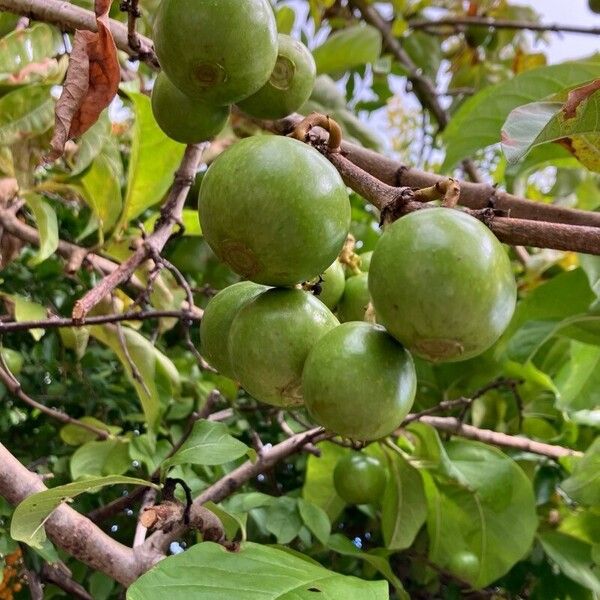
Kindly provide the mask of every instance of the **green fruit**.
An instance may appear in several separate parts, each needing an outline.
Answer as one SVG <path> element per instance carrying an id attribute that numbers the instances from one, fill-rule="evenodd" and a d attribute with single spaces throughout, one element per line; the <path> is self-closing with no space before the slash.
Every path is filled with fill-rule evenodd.
<path id="1" fill-rule="evenodd" d="M 363 273 L 350 277 L 346 281 L 344 292 L 342 297 L 338 304 L 337 312 L 340 322 L 357 321 L 363 321 L 369 304 L 371 300 L 368 287 L 368 273 Z"/>
<path id="2" fill-rule="evenodd" d="M 600 0 L 588 0 L 588 5 L 590 10 L 595 13 L 600 15 Z"/>
<path id="3" fill-rule="evenodd" d="M 386 472 L 380 461 L 376 458 L 362 453 L 353 452 L 340 459 L 336 465 L 333 476 L 335 488 L 339 496 L 349 504 L 368 504 L 380 502 L 386 483 Z"/>
<path id="4" fill-rule="evenodd" d="M 258 283 L 277 286 L 288 286 L 317 277 L 329 267 L 342 249 L 350 224 L 350 205 L 347 190 L 338 172 L 317 150 L 291 138 L 264 135 L 244 139 L 227 150 L 211 165 L 203 179 L 200 192 L 199 211 L 204 237 L 218 257 L 240 275 Z"/>
<path id="5" fill-rule="evenodd" d="M 165 134 L 175 141 L 186 144 L 193 144 L 211 139 L 221 131 L 226 124 L 229 114 L 229 107 L 217 106 L 194 100 L 184 94 L 161 71 L 156 80 L 152 93 L 152 108 L 154 116 L 158 124 Z"/>
<path id="6" fill-rule="evenodd" d="M 327 334 L 316 343 L 306 360 L 302 380 L 305 403 L 310 415 L 318 424 L 340 435 L 358 440 L 375 440 L 390 434 L 400 425 L 412 407 L 416 389 L 416 374 L 411 356 L 401 345 L 388 335 L 382 327 L 365 323 L 353 322 L 343 324 Z"/>
<path id="7" fill-rule="evenodd" d="M 371 259 L 374 251 L 370 251 L 359 255 L 361 260 L 360 266 L 360 269 L 364 272 L 368 272 L 370 267 Z"/>
<path id="8" fill-rule="evenodd" d="M 250 282 L 240 282 L 222 290 L 209 302 L 204 312 L 200 327 L 200 353 L 220 374 L 235 379 L 234 370 L 229 356 L 228 339 L 231 326 L 234 319 L 242 308 L 267 288 Z"/>
<path id="9" fill-rule="evenodd" d="M 449 362 L 465 360 L 480 354 L 489 348 L 505 330 L 513 315 L 516 299 L 516 286 L 509 259 L 500 242 L 480 221 L 458 210 L 443 208 L 431 208 L 412 213 L 390 225 L 378 242 L 372 258 L 369 274 L 369 287 L 378 321 L 413 353 L 432 362 Z"/>
<path id="10" fill-rule="evenodd" d="M 480 562 L 476 555 L 468 551 L 459 551 L 451 556 L 448 566 L 448 570 L 462 580 L 473 584 L 476 582 L 479 576 L 480 568 Z"/>
<path id="11" fill-rule="evenodd" d="M 301 379 L 303 366 L 310 349 L 324 334 L 338 325 L 338 321 L 324 304 L 311 294 L 300 290 L 274 289 L 265 292 L 246 305 L 235 317 L 229 335 L 229 346 L 230 358 L 239 382 L 253 396 L 260 401 L 277 406 L 287 407 L 302 404 Z"/>
<path id="12" fill-rule="evenodd" d="M 195 99 L 222 105 L 232 104 L 249 96 L 261 88 L 271 76 L 277 57 L 277 35 L 275 18 L 268 0 L 162 0 L 156 18 L 153 37 L 160 64 L 171 81 L 183 92 Z"/>
<path id="13" fill-rule="evenodd" d="M 335 262 L 322 274 L 321 290 L 317 297 L 329 308 L 334 309 L 338 303 L 344 292 L 346 282 L 344 268 L 337 258 Z"/>
<path id="14" fill-rule="evenodd" d="M 22 369 L 24 360 L 22 355 L 20 352 L 4 347 L 0 348 L 0 353 L 9 370 L 13 375 L 18 376 Z"/>
<path id="15" fill-rule="evenodd" d="M 277 60 L 274 70 L 266 84 L 256 93 L 237 104 L 243 111 L 252 116 L 265 119 L 278 119 L 297 111 L 309 97 L 314 85 L 316 74 L 316 67 L 312 55 L 306 46 L 287 35 L 278 34 L 279 46 Z"/>

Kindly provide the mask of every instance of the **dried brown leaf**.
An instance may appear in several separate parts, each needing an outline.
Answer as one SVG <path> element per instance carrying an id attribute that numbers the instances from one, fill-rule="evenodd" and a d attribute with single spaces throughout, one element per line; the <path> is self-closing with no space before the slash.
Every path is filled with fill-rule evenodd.
<path id="1" fill-rule="evenodd" d="M 596 91 L 600 89 L 600 78 L 590 83 L 572 90 L 569 92 L 567 100 L 564 105 L 562 110 L 565 118 L 572 118 L 576 116 L 576 110 L 580 104 Z"/>
<path id="2" fill-rule="evenodd" d="M 98 32 L 76 30 L 74 42 L 62 94 L 57 103 L 55 111 L 55 129 L 51 144 L 52 150 L 46 160 L 55 160 L 62 155 L 67 141 L 84 133 L 96 122 L 102 112 L 110 103 L 116 94 L 120 80 L 120 70 L 115 43 L 109 26 L 108 11 L 111 4 L 109 0 L 97 0 L 96 8 Z"/>

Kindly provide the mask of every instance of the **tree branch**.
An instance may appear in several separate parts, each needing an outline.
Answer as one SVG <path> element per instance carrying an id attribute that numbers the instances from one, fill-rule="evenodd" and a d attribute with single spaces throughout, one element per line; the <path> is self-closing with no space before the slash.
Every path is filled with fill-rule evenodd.
<path id="1" fill-rule="evenodd" d="M 88 519 L 78 513 L 66 504 L 61 504 L 45 522 L 45 528 L 49 537 L 58 547 L 95 570 L 103 572 L 127 587 L 137 579 L 142 572 L 140 565 L 147 569 L 152 562 L 152 558 L 142 553 L 137 554 L 131 549 L 112 539 Z M 28 470 L 0 443 L 0 493 L 11 505 L 16 505 L 30 495 L 47 489 L 38 476 Z M 155 553 L 154 562 L 160 559 Z"/>
<path id="2" fill-rule="evenodd" d="M 183 207 L 189 190 L 193 182 L 206 144 L 187 146 L 180 168 L 175 175 L 174 182 L 166 202 L 161 211 L 161 215 L 156 224 L 154 230 L 135 251 L 132 255 L 115 270 L 103 279 L 80 299 L 75 304 L 72 315 L 75 320 L 83 320 L 92 308 L 113 291 L 116 287 L 130 279 L 136 270 L 148 259 L 159 254 L 170 237 L 173 225 L 179 223 Z"/>
<path id="3" fill-rule="evenodd" d="M 56 0 L 0 0 L 0 9 L 26 16 L 31 19 L 53 24 L 64 30 L 71 31 L 75 29 L 97 31 L 96 19 L 93 12 L 78 7 L 64 1 Z M 154 68 L 159 68 L 159 64 L 155 54 L 153 42 L 149 38 L 138 35 L 139 48 L 130 47 L 128 28 L 120 22 L 110 19 L 110 28 L 118 48 L 127 53 L 134 58 L 142 60 Z"/>
<path id="4" fill-rule="evenodd" d="M 421 29 L 428 30 L 443 28 L 449 28 L 456 32 L 467 26 L 472 27 L 481 27 L 498 29 L 521 30 L 544 32 L 571 33 L 593 35 L 600 35 L 600 27 L 595 26 L 591 27 L 574 26 L 555 23 L 551 24 L 536 23 L 525 21 L 519 21 L 486 17 L 447 17 L 434 20 L 408 20 L 409 28 L 415 30 Z"/>

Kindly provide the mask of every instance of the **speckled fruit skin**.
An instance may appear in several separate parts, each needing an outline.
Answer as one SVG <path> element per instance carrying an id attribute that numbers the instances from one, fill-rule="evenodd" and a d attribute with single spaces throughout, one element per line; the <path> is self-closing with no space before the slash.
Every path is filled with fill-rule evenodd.
<path id="1" fill-rule="evenodd" d="M 268 288 L 249 282 L 240 282 L 224 289 L 211 299 L 206 308 L 200 326 L 200 353 L 220 374 L 233 379 L 235 378 L 234 370 L 231 363 L 228 346 L 228 338 L 232 322 L 240 310 L 253 299 Z"/>
<path id="2" fill-rule="evenodd" d="M 399 426 L 412 407 L 416 389 L 416 376 L 413 362 L 409 353 L 380 326 L 359 322 L 343 323 L 319 340 L 312 349 L 305 364 L 302 381 L 305 404 L 311 417 L 320 425 L 342 436 L 357 440 L 375 440 L 388 435 Z"/>
<path id="3" fill-rule="evenodd" d="M 326 306 L 332 310 L 336 307 L 344 292 L 346 282 L 344 268 L 337 258 L 328 269 L 322 274 L 321 291 L 318 297 Z"/>
<path id="4" fill-rule="evenodd" d="M 480 221 L 458 210 L 443 208 L 430 208 L 412 213 L 390 225 L 375 248 L 369 271 L 369 287 L 378 321 L 413 353 L 432 362 L 454 362 L 468 359 L 484 352 L 500 337 L 513 315 L 516 299 L 516 285 L 509 259 L 500 242 Z"/>
<path id="5" fill-rule="evenodd" d="M 337 313 L 340 322 L 357 321 L 363 321 L 370 301 L 370 296 L 368 286 L 368 273 L 361 273 L 361 274 L 350 277 L 346 280 L 344 292 L 342 297 L 338 304 Z"/>
<path id="6" fill-rule="evenodd" d="M 274 68 L 277 55 L 277 35 L 275 18 L 268 0 L 162 0 L 156 18 L 153 37 L 159 62 L 169 78 L 180 90 L 192 98 L 219 105 L 232 104 L 249 96 L 262 87 L 269 78 Z"/>
<path id="7" fill-rule="evenodd" d="M 349 504 L 368 504 L 380 502 L 384 492 L 386 481 L 386 472 L 380 461 L 376 458 L 365 454 L 353 452 L 340 459 L 336 465 L 333 476 L 335 489 L 340 497 Z"/>
<path id="8" fill-rule="evenodd" d="M 312 279 L 325 271 L 339 254 L 347 235 L 350 223 L 350 205 L 347 190 L 337 171 L 319 152 L 303 143 L 290 138 L 264 135 L 244 139 L 227 150 L 211 165 L 202 181 L 199 200 L 199 215 L 205 239 L 218 257 L 240 275 L 258 283 L 277 286 L 288 286 Z"/>
<path id="9" fill-rule="evenodd" d="M 303 365 L 312 346 L 325 334 L 339 324 L 337 320 L 327 307 L 311 294 L 300 290 L 282 289 L 272 289 L 261 294 L 239 311 L 232 324 L 229 336 L 230 359 L 240 384 L 256 399 L 275 406 L 288 407 L 302 404 L 301 381 Z"/>
<path id="10" fill-rule="evenodd" d="M 162 131 L 173 140 L 186 144 L 199 143 L 210 139 L 219 133 L 227 122 L 230 111 L 229 107 L 217 106 L 194 100 L 184 94 L 161 71 L 156 80 L 152 93 L 152 110 L 155 118 Z"/>
<path id="11" fill-rule="evenodd" d="M 313 89 L 316 76 L 316 66 L 311 53 L 305 45 L 285 34 L 278 34 L 278 55 L 274 70 L 266 84 L 256 93 L 237 104 L 243 111 L 252 116 L 265 119 L 278 119 L 297 111 L 308 99 Z"/>
<path id="12" fill-rule="evenodd" d="M 471 583 L 476 582 L 478 578 L 480 569 L 480 562 L 476 555 L 468 551 L 461 551 L 454 554 L 451 558 L 448 565 L 448 570 L 455 575 L 464 581 Z"/>

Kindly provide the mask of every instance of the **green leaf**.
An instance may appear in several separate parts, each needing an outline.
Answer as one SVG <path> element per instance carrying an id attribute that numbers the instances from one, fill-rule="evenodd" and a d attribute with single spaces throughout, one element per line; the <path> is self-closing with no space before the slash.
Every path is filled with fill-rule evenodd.
<path id="1" fill-rule="evenodd" d="M 31 27 L 14 31 L 0 40 L 0 74 L 12 74 L 18 72 L 31 63 L 37 63 L 46 58 L 50 58 L 61 52 L 63 44 L 60 32 L 52 26 L 42 23 L 37 23 Z"/>
<path id="2" fill-rule="evenodd" d="M 461 160 L 472 155 L 478 150 L 500 142 L 500 133 L 503 124 L 511 111 L 519 106 L 545 98 L 567 87 L 571 87 L 590 80 L 598 75 L 598 60 L 588 59 L 584 61 L 568 62 L 526 71 L 507 81 L 485 88 L 464 102 L 453 116 L 443 135 L 446 146 L 446 156 L 442 169 L 447 171 Z"/>
<path id="3" fill-rule="evenodd" d="M 0 293 L 0 295 L 5 297 L 14 303 L 14 317 L 17 322 L 45 320 L 47 317 L 47 311 L 45 307 L 35 302 L 29 300 L 17 294 L 4 294 Z M 44 329 L 39 328 L 28 330 L 31 336 L 38 342 L 45 333 Z"/>
<path id="4" fill-rule="evenodd" d="M 597 594 L 600 594 L 600 587 L 599 568 L 593 566 L 591 545 L 578 539 L 556 531 L 547 531 L 537 536 L 545 552 L 557 565 L 565 575 Z"/>
<path id="5" fill-rule="evenodd" d="M 345 503 L 338 495 L 333 484 L 333 471 L 339 459 L 349 451 L 331 442 L 322 442 L 318 446 L 321 453 L 321 457 L 308 456 L 302 495 L 306 501 L 314 503 L 326 512 L 330 520 L 334 521 L 344 508 Z"/>
<path id="6" fill-rule="evenodd" d="M 87 477 L 94 477 L 108 475 L 122 475 L 130 468 L 130 462 L 128 448 L 128 444 L 114 438 L 113 440 L 93 441 L 88 442 L 79 447 L 71 457 L 70 464 L 71 478 L 75 480 Z"/>
<path id="7" fill-rule="evenodd" d="M 16 507 L 12 517 L 10 535 L 15 540 L 24 542 L 36 548 L 41 548 L 46 537 L 43 525 L 52 512 L 61 504 L 83 493 L 94 493 L 103 487 L 111 485 L 141 485 L 153 487 L 159 490 L 158 486 L 141 479 L 119 476 L 109 476 L 63 485 L 29 496 Z"/>
<path id="8" fill-rule="evenodd" d="M 223 423 L 204 420 L 195 422 L 191 433 L 179 450 L 173 456 L 163 463 L 162 468 L 165 470 L 175 465 L 184 464 L 218 465 L 233 461 L 244 455 L 252 456 L 251 449 L 245 444 L 229 434 L 227 426 Z"/>
<path id="9" fill-rule="evenodd" d="M 198 216 L 198 211 L 194 209 L 184 208 L 182 212 L 182 216 L 181 220 L 185 229 L 185 236 L 193 236 L 195 237 L 202 236 L 202 231 Z M 154 212 L 144 223 L 144 230 L 148 232 L 153 231 L 160 214 L 159 212 Z M 176 223 L 173 227 L 173 233 L 177 232 L 180 226 Z"/>
<path id="10" fill-rule="evenodd" d="M 558 406 L 569 411 L 590 410 L 600 407 L 600 346 L 594 346 L 573 341 L 571 345 L 571 358 L 561 369 L 555 378 L 555 382 L 559 392 Z"/>
<path id="11" fill-rule="evenodd" d="M 362 65 L 375 62 L 380 56 L 382 44 L 381 33 L 375 28 L 369 25 L 355 25 L 334 33 L 320 46 L 314 49 L 313 53 L 318 73 L 336 73 L 343 72 Z"/>
<path id="12" fill-rule="evenodd" d="M 70 169 L 69 175 L 73 177 L 77 176 L 87 168 L 101 151 L 106 143 L 110 139 L 111 131 L 111 123 L 108 116 L 108 110 L 104 110 L 101 114 L 99 118 L 93 126 L 77 139 L 77 151 L 66 159 Z M 118 172 L 120 175 L 122 168 Z"/>
<path id="13" fill-rule="evenodd" d="M 486 586 L 508 572 L 530 549 L 537 527 L 534 495 L 530 481 L 514 461 L 498 450 L 477 442 L 453 441 L 445 444 L 449 458 L 467 485 L 423 473 L 428 506 L 427 526 L 430 540 L 429 556 L 431 560 L 442 568 L 449 568 L 453 556 L 458 552 L 465 551 L 473 553 L 479 560 L 479 572 L 468 582 L 479 588 Z"/>
<path id="14" fill-rule="evenodd" d="M 289 544 L 292 540 L 296 538 L 302 527 L 302 521 L 298 512 L 297 501 L 293 498 L 285 496 L 274 498 L 267 508 L 267 512 L 266 527 L 267 531 L 275 536 L 278 544 Z"/>
<path id="15" fill-rule="evenodd" d="M 277 29 L 279 33 L 285 34 L 289 35 L 293 29 L 296 17 L 295 11 L 291 7 L 287 6 L 280 6 L 276 11 L 276 17 Z"/>
<path id="16" fill-rule="evenodd" d="M 389 562 L 385 557 L 374 554 L 361 551 L 347 538 L 341 534 L 332 534 L 329 539 L 328 544 L 330 549 L 342 555 L 347 556 L 355 557 L 368 563 L 383 575 L 396 589 L 398 597 L 403 600 L 410 600 L 403 587 L 402 583 L 394 573 L 390 566 Z"/>
<path id="17" fill-rule="evenodd" d="M 90 335 L 109 347 L 114 352 L 121 362 L 130 381 L 138 394 L 149 428 L 154 431 L 158 425 L 161 415 L 167 407 L 168 402 L 179 395 L 180 389 L 180 383 L 179 374 L 174 364 L 161 352 L 139 333 L 125 326 L 121 328 L 124 344 L 127 351 L 124 350 L 116 327 L 111 325 L 90 326 Z M 132 364 L 136 366 L 137 372 L 135 377 L 132 369 Z"/>
<path id="18" fill-rule="evenodd" d="M 185 149 L 184 145 L 174 142 L 164 134 L 157 124 L 152 113 L 150 98 L 140 93 L 128 92 L 128 96 L 132 103 L 135 115 L 132 137 L 131 153 L 127 180 L 128 184 L 122 213 L 118 229 L 120 229 L 145 210 L 161 201 L 173 182 L 173 176 L 181 161 Z"/>
<path id="19" fill-rule="evenodd" d="M 381 526 L 384 539 L 385 547 L 391 550 L 400 550 L 410 547 L 421 527 L 425 522 L 427 515 L 427 507 L 423 483 L 419 471 L 412 466 L 398 453 L 386 450 L 389 477 L 383 497 L 382 504 Z"/>
<path id="20" fill-rule="evenodd" d="M 119 177 L 119 172 L 114 170 L 114 163 L 111 157 L 105 152 L 101 151 L 92 162 L 90 167 L 82 177 L 80 183 L 84 198 L 105 232 L 111 229 L 115 224 L 121 212 L 122 204 L 121 187 Z"/>
<path id="21" fill-rule="evenodd" d="M 203 503 L 203 506 L 215 514 L 220 519 L 225 531 L 225 535 L 228 540 L 234 539 L 239 529 L 242 533 L 242 540 L 246 540 L 246 530 L 247 514 L 240 514 L 229 511 L 211 501 Z"/>
<path id="22" fill-rule="evenodd" d="M 585 454 L 576 465 L 571 476 L 562 482 L 561 487 L 572 499 L 581 504 L 592 506 L 600 506 L 600 438 L 597 438 L 588 449 Z"/>
<path id="23" fill-rule="evenodd" d="M 70 422 L 61 428 L 59 433 L 62 440 L 67 444 L 73 446 L 80 446 L 88 442 L 94 441 L 97 437 L 95 433 Z M 121 428 L 107 425 L 101 421 L 93 417 L 84 416 L 78 421 L 105 431 L 111 434 L 116 435 L 121 432 Z"/>
<path id="24" fill-rule="evenodd" d="M 600 256 L 588 255 L 582 255 L 579 255 L 580 263 L 588 278 L 590 287 L 598 300 L 600 301 Z"/>
<path id="25" fill-rule="evenodd" d="M 59 240 L 58 235 L 58 225 L 56 213 L 50 204 L 37 194 L 30 193 L 25 195 L 26 202 L 33 214 L 40 237 L 40 244 L 37 254 L 28 262 L 29 266 L 36 266 L 52 255 L 57 249 Z"/>
<path id="26" fill-rule="evenodd" d="M 238 600 L 315 600 L 315 594 L 322 600 L 387 600 L 389 596 L 387 582 L 367 582 L 354 577 L 343 576 L 311 563 L 282 550 L 248 542 L 244 543 L 239 552 L 229 552 L 219 545 L 209 542 L 198 544 L 182 554 L 166 558 L 137 580 L 127 591 L 127 600 L 163 600 L 168 590 L 169 600 L 216 600 L 216 590 L 224 598 L 234 598 Z"/>
<path id="27" fill-rule="evenodd" d="M 5 95 L 0 98 L 0 145 L 11 145 L 19 141 L 34 137 L 47 131 L 54 124 L 54 101 L 50 94 L 51 86 L 41 85 L 29 85 L 17 89 Z"/>
<path id="28" fill-rule="evenodd" d="M 89 340 L 89 329 L 86 327 L 72 327 L 70 328 L 60 328 L 59 333 L 63 346 L 74 351 L 78 359 L 80 359 L 84 356 Z"/>
<path id="29" fill-rule="evenodd" d="M 319 506 L 311 502 L 298 498 L 298 509 L 304 523 L 307 527 L 314 535 L 321 544 L 326 545 L 331 532 L 331 525 L 327 513 Z"/>

